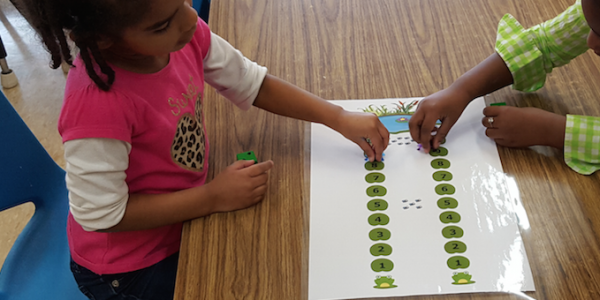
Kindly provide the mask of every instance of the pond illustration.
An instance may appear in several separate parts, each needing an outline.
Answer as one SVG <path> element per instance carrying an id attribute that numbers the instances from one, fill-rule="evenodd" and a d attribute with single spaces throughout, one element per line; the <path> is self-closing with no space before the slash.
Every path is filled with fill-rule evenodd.
<path id="1" fill-rule="evenodd" d="M 386 105 L 370 105 L 366 108 L 362 109 L 363 112 L 368 112 L 373 113 L 378 116 L 380 120 L 390 133 L 396 134 L 409 131 L 408 122 L 414 113 L 414 112 L 419 101 L 414 99 L 413 101 L 406 103 L 399 101 L 390 105 L 392 108 Z"/>
<path id="2" fill-rule="evenodd" d="M 412 115 L 392 115 L 388 116 L 378 116 L 383 125 L 387 128 L 389 132 L 395 134 L 409 131 L 409 126 L 408 122 Z"/>
<path id="3" fill-rule="evenodd" d="M 390 105 L 370 105 L 366 108 L 361 109 L 364 112 L 373 113 L 378 116 L 383 125 L 386 127 L 391 134 L 396 134 L 410 131 L 408 123 L 415 111 L 419 100 L 414 100 L 406 103 L 399 101 Z M 442 124 L 438 120 L 437 124 Z M 392 106 L 392 108 L 388 107 Z"/>

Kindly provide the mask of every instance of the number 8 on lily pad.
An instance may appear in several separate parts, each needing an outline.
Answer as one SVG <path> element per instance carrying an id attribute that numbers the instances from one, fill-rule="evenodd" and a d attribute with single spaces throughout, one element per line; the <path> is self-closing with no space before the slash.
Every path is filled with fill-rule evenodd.
<path id="1" fill-rule="evenodd" d="M 432 160 L 431 165 L 434 169 L 445 169 L 449 168 L 451 164 L 450 163 L 448 160 L 440 158 Z"/>

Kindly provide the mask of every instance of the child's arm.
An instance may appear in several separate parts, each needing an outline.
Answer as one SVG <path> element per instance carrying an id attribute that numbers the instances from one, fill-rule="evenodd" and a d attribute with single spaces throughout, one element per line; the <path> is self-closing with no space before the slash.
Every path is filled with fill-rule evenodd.
<path id="1" fill-rule="evenodd" d="M 130 194 L 124 215 L 118 224 L 101 232 L 125 231 L 149 229 L 182 222 L 220 212 L 228 212 L 243 209 L 256 204 L 262 200 L 267 189 L 268 176 L 267 171 L 273 167 L 273 161 L 262 162 L 255 165 L 253 161 L 237 161 L 216 176 L 214 180 L 207 184 L 192 188 L 171 193 L 159 194 Z"/>
<path id="2" fill-rule="evenodd" d="M 332 128 L 360 146 L 371 161 L 376 160 L 381 160 L 383 151 L 388 146 L 389 134 L 387 130 L 374 114 L 349 112 L 295 86 L 273 76 L 267 75 L 267 69 L 246 58 L 237 50 L 226 41 L 212 32 L 210 49 L 204 60 L 205 81 L 215 88 L 218 92 L 240 108 L 247 109 L 253 105 L 274 113 L 294 118 L 323 124 Z M 366 139 L 370 140 L 373 146 L 371 147 Z"/>
<path id="3" fill-rule="evenodd" d="M 374 114 L 349 112 L 291 84 L 271 75 L 267 75 L 264 80 L 254 103 L 258 107 L 277 114 L 306 121 L 320 123 L 325 125 L 339 132 L 345 137 L 359 145 L 371 161 L 376 160 L 381 161 L 383 152 L 388 145 L 389 135 L 387 130 Z M 365 139 L 369 139 L 374 144 L 372 148 Z"/>
<path id="4" fill-rule="evenodd" d="M 421 144 L 424 151 L 428 153 L 431 148 L 437 149 L 442 141 L 461 115 L 463 110 L 473 99 L 490 93 L 513 83 L 513 78 L 509 70 L 500 56 L 496 52 L 475 67 L 464 74 L 448 88 L 440 91 L 429 96 L 422 100 L 415 113 L 409 121 L 410 133 L 414 140 Z M 442 123 L 433 139 L 431 133 L 434 129 L 438 119 Z"/>
<path id="5" fill-rule="evenodd" d="M 530 92 L 542 88 L 547 74 L 555 67 L 561 66 L 587 50 L 586 42 L 587 36 L 590 30 L 584 17 L 579 0 L 575 4 L 553 19 L 529 29 L 524 29 L 511 15 L 505 15 L 500 22 L 496 47 L 496 53 L 462 76 L 450 87 L 424 99 L 409 123 L 412 137 L 422 144 L 426 152 L 432 147 L 437 148 L 440 142 L 447 134 L 469 102 L 476 97 L 484 95 L 511 84 L 518 90 Z M 431 134 L 437 119 L 443 121 L 436 135 L 433 139 Z"/>
<path id="6" fill-rule="evenodd" d="M 256 164 L 252 161 L 237 161 L 220 173 L 209 183 L 177 192 L 158 194 L 139 194 L 131 192 L 125 181 L 129 160 L 130 145 L 123 141 L 104 138 L 73 139 L 64 143 L 67 176 L 66 183 L 69 193 L 70 211 L 74 218 L 85 230 L 103 232 L 141 230 L 150 229 L 181 222 L 219 212 L 226 212 L 246 208 L 259 202 L 263 197 L 267 189 L 268 172 L 273 166 L 272 160 Z"/>

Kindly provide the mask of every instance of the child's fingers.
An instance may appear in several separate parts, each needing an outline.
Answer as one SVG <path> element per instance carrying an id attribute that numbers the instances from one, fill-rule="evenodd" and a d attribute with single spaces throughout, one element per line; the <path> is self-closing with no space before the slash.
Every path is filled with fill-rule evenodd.
<path id="1" fill-rule="evenodd" d="M 270 161 L 261 162 L 256 164 L 249 167 L 248 168 L 248 174 L 252 177 L 258 176 L 266 172 L 271 169 L 274 165 L 273 161 L 269 160 Z"/>
<path id="2" fill-rule="evenodd" d="M 235 170 L 238 170 L 246 168 L 251 166 L 255 164 L 255 162 L 251 160 L 238 160 L 229 166 Z"/>
<path id="3" fill-rule="evenodd" d="M 259 175 L 251 178 L 250 179 L 253 187 L 257 187 L 263 185 L 265 185 L 267 182 L 269 177 L 268 173 L 263 173 Z"/>
<path id="4" fill-rule="evenodd" d="M 374 152 L 375 158 L 374 156 L 374 160 L 381 161 L 384 148 L 383 138 L 382 137 L 378 135 L 377 137 L 369 139 L 371 140 L 371 147 Z M 387 144 L 388 143 L 384 144 L 387 145 Z"/>
<path id="5" fill-rule="evenodd" d="M 383 139 L 383 148 L 381 151 L 385 150 L 387 147 L 389 143 L 390 134 L 386 127 L 381 123 L 379 124 L 378 125 L 378 129 L 379 133 Z"/>
<path id="6" fill-rule="evenodd" d="M 262 199 L 266 193 L 267 189 L 267 185 L 265 184 L 255 188 L 252 192 L 251 195 L 252 198 L 257 198 Z"/>
<path id="7" fill-rule="evenodd" d="M 488 106 L 483 109 L 483 114 L 487 117 L 491 117 L 499 115 L 499 112 L 502 110 L 508 108 L 505 106 Z"/>
<path id="8" fill-rule="evenodd" d="M 434 138 L 433 139 L 433 148 L 437 149 L 440 145 L 441 141 L 445 138 L 455 122 L 453 122 L 447 119 L 445 119 L 437 130 L 437 132 Z"/>
<path id="9" fill-rule="evenodd" d="M 413 115 L 409 121 L 409 131 L 411 136 L 417 143 L 421 143 L 420 138 L 421 127 L 422 125 L 423 119 L 423 115 L 417 108 L 417 110 L 414 115 Z"/>
<path id="10" fill-rule="evenodd" d="M 425 153 L 429 153 L 431 146 L 432 132 L 433 132 L 435 128 L 435 124 L 437 120 L 437 117 L 431 117 L 427 116 L 423 121 L 423 124 L 421 125 L 420 134 L 420 143 L 422 146 Z"/>
<path id="11" fill-rule="evenodd" d="M 486 136 L 487 136 L 490 138 L 495 140 L 501 138 L 501 132 L 499 129 L 493 128 L 487 128 L 485 132 Z"/>
<path id="12" fill-rule="evenodd" d="M 373 161 L 375 158 L 375 154 L 373 149 L 369 143 L 364 139 L 360 139 L 360 140 L 356 142 L 358 146 L 362 149 L 366 156 L 368 157 L 369 161 Z"/>

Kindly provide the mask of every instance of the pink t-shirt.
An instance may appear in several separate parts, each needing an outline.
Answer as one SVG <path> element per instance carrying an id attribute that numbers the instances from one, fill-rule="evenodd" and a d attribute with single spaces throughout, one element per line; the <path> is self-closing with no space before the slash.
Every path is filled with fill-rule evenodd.
<path id="1" fill-rule="evenodd" d="M 168 193 L 205 184 L 209 147 L 206 137 L 202 107 L 204 85 L 203 62 L 210 48 L 211 34 L 207 25 L 199 19 L 197 29 L 191 42 L 181 50 L 170 54 L 170 64 L 155 74 L 139 74 L 112 67 L 115 72 L 115 81 L 109 92 L 101 91 L 87 75 L 82 60 L 78 57 L 68 76 L 64 102 L 59 121 L 59 131 L 64 142 L 75 139 L 92 138 L 105 138 L 121 140 L 131 145 L 126 181 L 130 194 L 136 193 L 149 194 Z M 67 228 L 71 254 L 74 261 L 98 274 L 109 274 L 133 271 L 150 266 L 179 251 L 182 223 L 175 224 L 149 230 L 107 233 L 85 231 L 69 213 Z"/>

